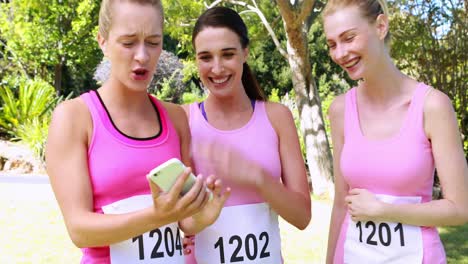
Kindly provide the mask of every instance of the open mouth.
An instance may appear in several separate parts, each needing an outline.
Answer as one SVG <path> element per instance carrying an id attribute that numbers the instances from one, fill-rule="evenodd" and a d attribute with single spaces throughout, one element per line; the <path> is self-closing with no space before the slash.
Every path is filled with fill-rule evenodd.
<path id="1" fill-rule="evenodd" d="M 133 75 L 136 80 L 145 80 L 148 76 L 149 71 L 145 69 L 137 69 L 133 71 L 132 70 Z"/>
<path id="2" fill-rule="evenodd" d="M 231 77 L 231 75 L 221 78 L 209 78 L 213 83 L 218 84 L 223 84 L 227 82 Z"/>
<path id="3" fill-rule="evenodd" d="M 344 64 L 343 65 L 344 68 L 349 69 L 353 67 L 360 62 L 360 57 L 358 57 L 356 58 L 351 60 Z"/>

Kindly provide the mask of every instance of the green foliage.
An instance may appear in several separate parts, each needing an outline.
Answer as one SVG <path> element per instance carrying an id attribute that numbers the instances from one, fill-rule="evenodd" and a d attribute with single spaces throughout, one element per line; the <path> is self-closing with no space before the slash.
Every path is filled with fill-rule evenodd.
<path id="1" fill-rule="evenodd" d="M 200 92 L 196 90 L 193 90 L 189 92 L 185 92 L 182 97 L 182 104 L 190 104 L 194 102 L 201 102 L 206 99 L 206 95 L 201 93 Z"/>
<path id="2" fill-rule="evenodd" d="M 42 79 L 38 78 L 31 80 L 23 78 L 18 79 L 12 78 L 8 79 L 0 88 L 0 102 L 2 106 L 0 109 L 0 132 L 6 134 L 14 140 L 19 140 L 27 144 L 37 157 L 44 161 L 44 155 L 45 143 L 47 136 L 49 123 L 50 123 L 52 109 L 59 103 L 64 100 L 69 99 L 73 94 L 69 94 L 65 99 L 63 96 L 57 96 L 53 87 Z"/>
<path id="3" fill-rule="evenodd" d="M 203 101 L 206 97 L 206 95 L 200 92 L 200 90 L 190 82 L 188 82 L 187 85 L 189 89 L 186 89 L 189 91 L 184 92 L 180 98 L 174 103 L 181 104 L 189 104 L 195 102 L 199 102 Z M 162 101 L 173 102 L 173 92 L 174 94 L 173 84 L 171 79 L 165 79 L 161 83 L 161 89 L 156 91 L 155 96 Z"/>
<path id="4" fill-rule="evenodd" d="M 39 116 L 32 119 L 28 120 L 23 124 L 20 124 L 16 132 L 16 138 L 23 142 L 32 150 L 36 157 L 40 159 L 41 161 L 45 161 L 45 145 L 48 133 L 48 129 L 51 117 L 50 113 L 45 115 Z"/>
<path id="5" fill-rule="evenodd" d="M 454 1 L 444 0 L 436 1 L 405 0 L 401 1 L 394 1 L 391 6 L 394 11 L 391 20 L 391 31 L 393 35 L 391 50 L 399 68 L 409 75 L 442 91 L 450 97 L 454 106 L 464 140 L 465 153 L 468 157 L 468 70 L 468 55 L 466 51 L 468 47 L 468 30 L 466 2 L 460 0 Z"/>
<path id="6" fill-rule="evenodd" d="M 88 0 L 65 0 L 61 1 L 49 0 L 17 0 L 4 3 L 0 3 L 0 32 L 10 58 L 25 72 L 30 75 L 39 77 L 50 83 L 54 83 L 58 93 L 67 94 L 71 90 L 77 91 L 89 87 L 93 83 L 91 78 L 93 69 L 100 59 L 100 52 L 95 41 L 98 7 L 98 1 Z"/>
<path id="7" fill-rule="evenodd" d="M 256 13 L 250 12 L 245 12 L 245 8 L 223 1 L 217 5 L 223 6 L 227 6 L 238 11 L 248 27 L 250 42 L 248 62 L 255 74 L 261 86 L 268 94 L 274 89 L 279 89 L 279 95 L 283 95 L 289 92 L 292 88 L 291 74 L 287 60 L 278 51 L 265 27 Z M 193 54 L 194 54 L 191 41 L 193 27 L 197 18 L 206 8 L 203 1 L 181 0 L 183 1 L 163 1 L 166 16 L 165 23 L 165 34 L 169 36 L 172 41 L 176 39 L 178 41 L 175 50 L 170 50 L 174 45 L 166 48 L 175 53 L 184 60 L 184 81 L 192 81 L 198 79 L 198 74 Z M 271 1 L 258 1 L 258 6 L 262 11 L 280 40 L 282 40 L 285 48 L 285 35 L 281 17 L 275 3 Z M 206 1 L 208 5 L 215 1 Z"/>
<path id="8" fill-rule="evenodd" d="M 189 82 L 192 79 L 197 79 L 198 77 L 198 69 L 196 64 L 194 60 L 183 60 L 183 64 L 184 66 L 182 72 L 184 77 L 183 81 L 185 82 Z"/>
<path id="9" fill-rule="evenodd" d="M 193 56 L 193 51 L 191 41 L 191 35 L 193 27 L 198 16 L 205 10 L 204 1 L 196 0 L 177 0 L 179 1 L 166 0 L 162 1 L 165 11 L 165 20 L 164 29 L 165 33 L 173 39 L 178 41 L 176 48 L 176 50 L 170 50 L 183 58 L 189 56 Z"/>
<path id="10" fill-rule="evenodd" d="M 280 96 L 279 95 L 279 89 L 272 89 L 272 90 L 269 97 L 268 98 L 269 101 L 274 102 L 280 102 L 281 100 Z"/>
<path id="11" fill-rule="evenodd" d="M 17 133 L 19 126 L 35 118 L 40 117 L 48 112 L 56 101 L 54 88 L 44 81 L 38 78 L 31 80 L 20 79 L 15 82 L 16 89 L 11 87 L 11 83 L 0 86 L 0 101 L 2 102 L 2 106 L 0 109 L 0 131 L 14 137 Z"/>
<path id="12" fill-rule="evenodd" d="M 169 78 L 165 78 L 161 81 L 158 81 L 158 88 L 155 93 L 155 96 L 159 99 L 170 102 L 177 103 L 181 103 L 181 98 L 179 97 L 183 96 L 183 94 L 184 87 L 178 87 L 179 85 L 183 86 L 187 86 L 189 84 L 178 84 L 176 78 L 181 70 L 175 70 Z M 179 92 L 182 93 L 182 94 L 179 94 Z"/>

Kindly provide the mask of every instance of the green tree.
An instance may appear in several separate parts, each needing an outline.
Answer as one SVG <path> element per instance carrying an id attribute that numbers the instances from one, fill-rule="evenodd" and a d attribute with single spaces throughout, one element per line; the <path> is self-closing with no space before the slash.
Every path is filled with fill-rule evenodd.
<path id="1" fill-rule="evenodd" d="M 465 152 L 468 157 L 468 150 L 468 58 L 468 24 L 467 7 L 463 0 L 443 0 L 437 1 L 405 0 L 394 2 L 393 6 L 395 10 L 391 26 L 393 32 L 392 49 L 392 54 L 400 68 L 410 75 L 444 92 L 452 99 L 464 140 Z"/>
<path id="2" fill-rule="evenodd" d="M 260 62 L 254 63 L 258 72 L 270 70 L 265 62 L 271 56 L 289 66 L 285 71 L 285 67 L 271 65 L 280 83 L 289 84 L 283 80 L 290 80 L 296 96 L 295 100 L 301 120 L 301 129 L 304 139 L 307 161 L 312 180 L 314 190 L 318 195 L 326 192 L 331 182 L 332 174 L 332 159 L 324 122 L 319 94 L 312 71 L 312 67 L 308 45 L 308 33 L 313 22 L 316 18 L 322 5 L 320 1 L 311 0 L 293 1 L 280 0 L 272 1 L 254 1 L 216 0 L 205 6 L 201 1 L 191 1 L 167 2 L 166 9 L 167 14 L 166 29 L 173 38 L 180 38 L 180 52 L 190 52 L 191 29 L 197 17 L 204 9 L 221 4 L 235 8 L 244 18 L 255 38 L 257 32 L 264 32 L 263 36 L 269 35 L 269 44 L 263 46 L 271 49 L 275 47 L 275 52 L 266 53 L 253 53 L 255 58 L 261 58 Z M 274 87 L 276 84 L 269 84 L 270 89 L 282 87 Z M 253 45 L 252 50 L 255 52 L 257 47 Z M 255 21 L 256 25 L 252 26 L 251 21 Z"/>
<path id="3" fill-rule="evenodd" d="M 20 67 L 25 74 L 32 76 L 37 76 L 53 84 L 58 94 L 65 93 L 74 90 L 81 90 L 92 85 L 92 79 L 93 67 L 99 63 L 101 56 L 95 41 L 97 29 L 96 25 L 98 10 L 98 1 L 90 0 L 13 0 L 5 3 L 0 3 L 0 31 L 3 40 L 0 44 L 4 46 L 4 51 L 10 55 L 3 57 L 13 60 L 14 64 Z"/>

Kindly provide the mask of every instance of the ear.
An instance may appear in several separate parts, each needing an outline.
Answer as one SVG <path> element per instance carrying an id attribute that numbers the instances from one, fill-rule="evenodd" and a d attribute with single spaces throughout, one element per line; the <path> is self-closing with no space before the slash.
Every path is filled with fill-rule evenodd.
<path id="1" fill-rule="evenodd" d="M 386 14 L 381 14 L 377 17 L 376 22 L 376 27 L 379 38 L 379 39 L 384 40 L 388 33 L 389 29 L 389 20 Z"/>
<path id="2" fill-rule="evenodd" d="M 97 40 L 98 44 L 104 55 L 105 56 L 107 56 L 106 51 L 107 41 L 99 32 L 97 35 Z"/>

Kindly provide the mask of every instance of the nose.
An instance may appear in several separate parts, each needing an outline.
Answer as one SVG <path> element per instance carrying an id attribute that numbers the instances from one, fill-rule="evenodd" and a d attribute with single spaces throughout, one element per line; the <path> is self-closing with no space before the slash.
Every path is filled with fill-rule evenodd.
<path id="1" fill-rule="evenodd" d="M 143 44 L 141 44 L 137 46 L 135 54 L 135 60 L 142 64 L 145 64 L 149 59 L 149 53 L 146 46 Z"/>
<path id="2" fill-rule="evenodd" d="M 337 44 L 334 51 L 333 50 L 333 55 L 335 59 L 335 60 L 339 62 L 345 60 L 346 57 L 348 53 L 346 47 L 340 44 Z"/>
<path id="3" fill-rule="evenodd" d="M 224 68 L 222 59 L 218 58 L 215 58 L 213 61 L 212 72 L 216 74 L 219 74 L 223 72 Z"/>

